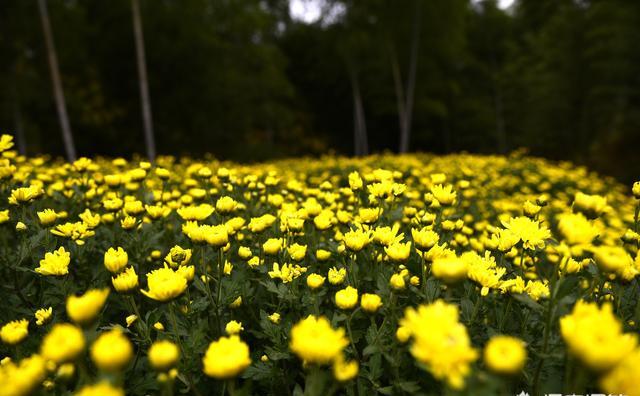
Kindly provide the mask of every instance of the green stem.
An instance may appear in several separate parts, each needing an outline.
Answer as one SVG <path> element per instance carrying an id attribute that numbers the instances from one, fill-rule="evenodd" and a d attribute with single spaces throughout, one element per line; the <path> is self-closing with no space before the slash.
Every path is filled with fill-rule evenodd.
<path id="1" fill-rule="evenodd" d="M 482 296 L 478 296 L 478 299 L 477 299 L 473 309 L 469 324 L 471 326 L 474 322 L 476 317 L 480 310 L 480 308 L 482 304 L 483 297 Z"/>
<path id="2" fill-rule="evenodd" d="M 170 319 L 172 324 L 172 328 L 176 342 L 177 342 L 181 352 L 181 356 L 186 359 L 186 356 L 184 347 L 178 331 L 177 322 L 174 307 L 175 302 L 173 301 L 168 304 L 169 308 Z M 185 368 L 185 377 L 188 388 L 188 390 L 192 390 L 196 396 L 200 396 L 200 392 L 193 386 L 193 382 L 189 373 Z"/>
<path id="3" fill-rule="evenodd" d="M 356 355 L 357 360 L 361 360 L 359 358 L 359 354 L 356 348 L 352 334 L 351 326 L 351 322 L 352 318 L 354 315 L 360 308 L 358 308 L 355 310 L 350 314 L 346 324 L 349 337 L 351 345 L 354 351 L 355 357 Z"/>
<path id="4" fill-rule="evenodd" d="M 539 394 L 539 384 L 540 376 L 546 357 L 548 351 L 549 341 L 554 313 L 554 308 L 556 292 L 556 278 L 557 272 L 554 268 L 550 281 L 550 297 L 547 306 L 545 326 L 543 338 L 543 343 L 542 356 L 539 361 L 535 371 L 534 380 L 533 394 Z"/>
<path id="5" fill-rule="evenodd" d="M 224 274 L 224 255 L 223 246 L 219 250 L 218 276 L 217 292 L 216 303 L 216 319 L 220 333 L 221 335 L 223 332 L 221 318 L 222 310 L 220 305 L 221 301 L 222 283 L 223 278 Z"/>
<path id="6" fill-rule="evenodd" d="M 502 332 L 503 330 L 505 320 L 510 308 L 513 298 L 512 299 L 509 295 L 509 299 L 506 306 L 503 314 L 501 318 L 499 328 L 499 332 Z"/>
<path id="7" fill-rule="evenodd" d="M 128 296 L 128 299 L 135 315 L 137 316 L 136 326 L 140 334 L 149 345 L 152 343 L 149 332 L 149 328 L 144 320 L 141 315 L 133 296 Z"/>
<path id="8" fill-rule="evenodd" d="M 235 379 L 230 379 L 226 381 L 229 396 L 235 396 L 236 394 L 236 386 Z"/>

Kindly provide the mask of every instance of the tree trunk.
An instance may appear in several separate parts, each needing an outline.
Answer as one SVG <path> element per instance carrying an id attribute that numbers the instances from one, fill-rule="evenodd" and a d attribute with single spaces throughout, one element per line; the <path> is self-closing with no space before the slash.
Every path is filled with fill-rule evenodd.
<path id="1" fill-rule="evenodd" d="M 500 153 L 505 154 L 507 149 L 506 146 L 506 137 L 504 117 L 503 104 L 502 91 L 498 83 L 496 83 L 494 77 L 494 105 L 496 121 L 496 130 L 498 145 L 498 149 Z"/>
<path id="2" fill-rule="evenodd" d="M 14 120 L 15 124 L 16 144 L 18 151 L 19 155 L 26 155 L 26 142 L 24 134 L 22 118 L 22 114 L 19 102 L 16 97 L 14 104 Z"/>
<path id="3" fill-rule="evenodd" d="M 362 95 L 360 91 L 360 83 L 358 80 L 358 75 L 352 67 L 350 74 L 351 76 L 351 86 L 353 94 L 354 141 L 355 151 L 355 155 L 358 156 L 367 155 L 369 152 L 369 143 L 367 137 L 367 124 L 364 115 L 364 107 L 362 104 Z"/>
<path id="4" fill-rule="evenodd" d="M 354 66 L 350 61 L 347 61 L 348 65 L 347 65 L 352 89 L 353 103 L 354 131 L 354 154 L 357 156 L 368 155 L 368 140 L 366 128 L 366 122 L 363 105 L 358 76 Z"/>
<path id="5" fill-rule="evenodd" d="M 409 151 L 410 138 L 411 132 L 415 88 L 417 68 L 417 62 L 421 25 L 421 0 L 417 0 L 416 5 L 416 11 L 414 17 L 412 40 L 407 87 L 405 125 L 405 129 L 401 131 L 400 152 L 405 153 Z"/>
<path id="6" fill-rule="evenodd" d="M 364 113 L 364 109 L 361 95 L 357 78 L 356 80 L 357 85 L 356 94 L 356 104 L 357 114 L 359 121 L 360 145 L 360 155 L 368 155 L 368 139 L 366 125 L 366 121 Z"/>
<path id="7" fill-rule="evenodd" d="M 66 108 L 64 93 L 59 72 L 57 56 L 47 9 L 46 0 L 38 0 L 38 6 L 44 35 L 48 61 L 52 79 L 53 93 L 62 134 L 66 154 L 68 161 L 74 161 L 76 158 L 76 152 L 71 129 Z"/>
<path id="8" fill-rule="evenodd" d="M 392 44 L 388 44 L 388 48 L 390 61 L 393 79 L 397 105 L 400 136 L 400 141 L 398 142 L 402 148 L 403 136 L 406 130 L 406 107 L 403 83 L 402 80 L 397 54 Z"/>
<path id="9" fill-rule="evenodd" d="M 22 112 L 21 107 L 21 100 L 19 84 L 19 71 L 18 62 L 15 62 L 13 68 L 13 80 L 11 85 L 12 87 L 13 104 L 14 122 L 15 134 L 17 150 L 20 155 L 26 155 L 26 141 L 24 133 Z"/>
<path id="10" fill-rule="evenodd" d="M 143 124 L 146 149 L 148 158 L 152 161 L 156 158 L 156 149 L 153 129 L 153 125 L 148 85 L 143 33 L 140 13 L 139 0 L 131 0 L 132 8 L 134 37 L 136 50 L 136 56 L 139 82 Z"/>

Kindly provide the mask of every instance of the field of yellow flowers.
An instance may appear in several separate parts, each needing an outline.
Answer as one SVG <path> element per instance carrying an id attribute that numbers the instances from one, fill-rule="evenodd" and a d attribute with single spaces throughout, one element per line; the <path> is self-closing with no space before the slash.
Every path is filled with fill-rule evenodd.
<path id="1" fill-rule="evenodd" d="M 334 395 L 491 395 L 595 392 L 640 395 L 640 299 L 638 214 L 640 182 L 631 188 L 567 163 L 554 163 L 526 156 L 420 155 L 288 160 L 250 166 L 166 157 L 150 162 L 82 158 L 72 163 L 17 156 L 10 135 L 0 138 L 0 285 L 0 395 Z"/>

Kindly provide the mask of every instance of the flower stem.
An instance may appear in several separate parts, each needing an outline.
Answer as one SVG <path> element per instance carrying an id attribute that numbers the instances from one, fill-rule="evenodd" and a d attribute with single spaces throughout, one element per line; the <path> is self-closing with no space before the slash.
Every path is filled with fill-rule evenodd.
<path id="1" fill-rule="evenodd" d="M 351 327 L 351 322 L 352 318 L 354 315 L 359 309 L 359 308 L 355 310 L 349 315 L 346 325 L 347 325 L 347 330 L 348 332 L 351 345 L 354 351 L 355 356 L 359 361 L 359 354 L 356 348 L 353 337 Z"/>

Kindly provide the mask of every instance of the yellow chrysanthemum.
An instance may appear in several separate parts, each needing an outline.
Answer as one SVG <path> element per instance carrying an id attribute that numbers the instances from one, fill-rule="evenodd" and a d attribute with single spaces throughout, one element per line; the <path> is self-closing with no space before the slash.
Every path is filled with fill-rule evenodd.
<path id="1" fill-rule="evenodd" d="M 211 343 L 208 348 L 203 359 L 203 370 L 206 375 L 219 379 L 232 378 L 236 376 L 246 369 L 251 363 L 249 348 L 236 334 L 228 337 L 223 337 Z"/>
<path id="2" fill-rule="evenodd" d="M 290 349 L 297 355 L 306 362 L 311 363 L 326 364 L 334 360 L 341 354 L 344 347 L 348 345 L 348 341 L 344 334 L 344 328 L 333 329 L 328 320 L 324 317 L 317 317 L 310 315 L 292 327 L 291 334 Z"/>
<path id="3" fill-rule="evenodd" d="M 166 266 L 163 268 L 157 269 L 147 274 L 147 282 L 149 290 L 140 290 L 144 295 L 155 300 L 164 302 L 174 299 L 183 293 L 187 287 L 187 281 L 185 277 Z"/>

